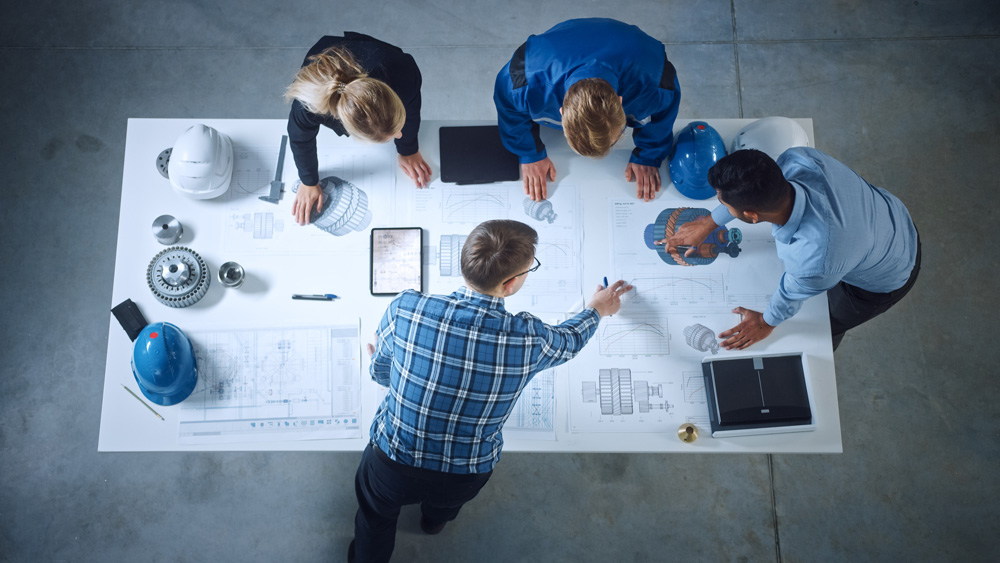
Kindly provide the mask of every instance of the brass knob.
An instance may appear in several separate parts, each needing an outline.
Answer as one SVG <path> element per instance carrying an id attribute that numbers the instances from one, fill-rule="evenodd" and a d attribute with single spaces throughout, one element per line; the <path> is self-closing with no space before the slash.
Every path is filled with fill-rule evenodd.
<path id="1" fill-rule="evenodd" d="M 689 423 L 685 423 L 680 426 L 677 433 L 680 440 L 686 443 L 692 443 L 698 438 L 698 431 L 697 427 Z"/>

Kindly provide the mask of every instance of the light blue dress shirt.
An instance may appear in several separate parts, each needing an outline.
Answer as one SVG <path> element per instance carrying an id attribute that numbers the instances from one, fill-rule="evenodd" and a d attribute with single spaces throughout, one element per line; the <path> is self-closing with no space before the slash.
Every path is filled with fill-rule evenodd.
<path id="1" fill-rule="evenodd" d="M 917 231 L 907 209 L 899 199 L 881 188 L 874 187 L 848 167 L 817 149 L 798 147 L 784 152 L 776 161 L 794 190 L 795 199 L 791 215 L 784 225 L 772 225 L 777 252 L 785 270 L 763 316 L 765 323 L 775 326 L 797 313 L 804 300 L 833 288 L 841 281 L 871 292 L 887 293 L 900 288 L 906 283 L 915 263 L 917 248 Z M 720 226 L 734 219 L 723 205 L 712 211 L 712 219 Z"/>

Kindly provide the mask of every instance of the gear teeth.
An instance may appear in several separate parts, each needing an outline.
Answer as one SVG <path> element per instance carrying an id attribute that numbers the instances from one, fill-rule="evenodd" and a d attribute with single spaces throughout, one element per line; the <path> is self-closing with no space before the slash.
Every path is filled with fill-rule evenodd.
<path id="1" fill-rule="evenodd" d="M 174 246 L 162 250 L 154 256 L 147 268 L 146 277 L 147 285 L 153 295 L 160 303 L 173 308 L 182 308 L 190 306 L 201 300 L 207 292 L 211 281 L 206 262 L 194 251 L 186 247 Z M 168 258 L 173 258 L 181 260 L 192 270 L 192 277 L 182 285 L 175 287 L 166 284 L 162 277 L 160 264 Z"/>

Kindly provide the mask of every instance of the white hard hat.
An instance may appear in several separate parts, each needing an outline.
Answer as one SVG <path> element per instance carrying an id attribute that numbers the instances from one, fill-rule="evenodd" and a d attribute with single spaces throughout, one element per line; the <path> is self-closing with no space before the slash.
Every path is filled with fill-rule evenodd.
<path id="1" fill-rule="evenodd" d="M 743 149 L 757 149 L 767 154 L 776 161 L 780 155 L 788 149 L 794 147 L 811 147 L 812 145 L 805 131 L 799 123 L 787 117 L 772 116 L 759 119 L 742 128 L 737 134 L 732 142 L 730 153 Z"/>
<path id="2" fill-rule="evenodd" d="M 171 184 L 178 193 L 194 199 L 208 199 L 222 195 L 229 187 L 232 176 L 234 161 L 232 143 L 229 137 L 213 128 L 200 123 L 189 128 L 178 138 L 173 147 L 168 165 L 168 174 Z"/>

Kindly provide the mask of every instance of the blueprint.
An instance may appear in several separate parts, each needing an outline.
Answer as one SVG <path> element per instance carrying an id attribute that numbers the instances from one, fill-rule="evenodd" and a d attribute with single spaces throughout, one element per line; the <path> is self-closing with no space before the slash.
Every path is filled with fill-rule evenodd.
<path id="1" fill-rule="evenodd" d="M 668 253 L 660 242 L 684 223 L 710 213 L 715 202 L 671 201 L 665 198 L 652 204 L 635 200 L 609 200 L 610 263 L 615 274 L 635 287 L 623 297 L 619 313 L 602 319 L 594 338 L 569 365 L 569 391 L 570 429 L 574 432 L 674 432 L 681 423 L 707 424 L 708 413 L 701 368 L 703 358 L 727 354 L 717 334 L 738 325 L 740 316 L 732 312 L 737 305 L 760 311 L 765 308 L 782 270 L 768 225 L 750 225 L 736 221 L 715 230 L 698 249 L 698 256 L 692 257 Z"/>
<path id="2" fill-rule="evenodd" d="M 559 372 L 561 377 L 565 376 L 565 366 L 542 371 L 536 375 L 522 391 L 512 413 L 503 427 L 503 436 L 521 439 L 556 440 L 555 425 L 556 410 L 555 389 L 556 372 Z"/>
<path id="3" fill-rule="evenodd" d="M 283 171 L 284 188 L 278 205 L 258 200 L 259 195 L 268 195 L 278 154 L 278 143 L 273 147 L 234 146 L 234 168 L 232 185 L 220 202 L 226 206 L 225 212 L 219 214 L 223 221 L 223 249 L 230 255 L 263 254 L 320 254 L 328 252 L 334 244 L 338 253 L 349 252 L 365 254 L 367 240 L 359 245 L 356 240 L 367 238 L 367 227 L 394 223 L 395 209 L 391 202 L 395 186 L 394 148 L 391 143 L 383 145 L 369 145 L 346 139 L 336 139 L 336 149 L 318 155 L 320 179 L 335 178 L 324 191 L 325 203 L 323 213 L 318 214 L 313 209 L 313 224 L 305 227 L 296 224 L 292 212 L 298 181 L 294 162 L 288 148 Z M 337 244 L 338 237 L 354 242 Z"/>
<path id="4" fill-rule="evenodd" d="M 540 269 L 530 274 L 521 290 L 504 301 L 507 310 L 515 313 L 523 310 L 551 312 L 566 312 L 582 306 L 582 206 L 579 192 L 574 186 L 562 184 L 549 192 L 549 200 L 534 202 L 525 197 L 520 181 L 481 186 L 461 186 L 437 183 L 426 189 L 414 190 L 410 185 L 397 190 L 397 217 L 409 216 L 409 221 L 425 228 L 425 269 L 429 274 L 425 289 L 432 293 L 450 293 L 463 284 L 460 260 L 462 246 L 469 233 L 481 222 L 493 219 L 512 219 L 528 224 L 538 232 L 536 256 L 541 264 Z"/>
<path id="5" fill-rule="evenodd" d="M 180 427 L 179 442 L 183 444 L 207 444 L 345 438 L 361 437 L 360 404 L 359 324 L 316 328 L 292 328 L 225 331 L 192 331 L 188 333 L 195 347 L 198 370 L 197 386 L 191 396 L 180 405 Z"/>

